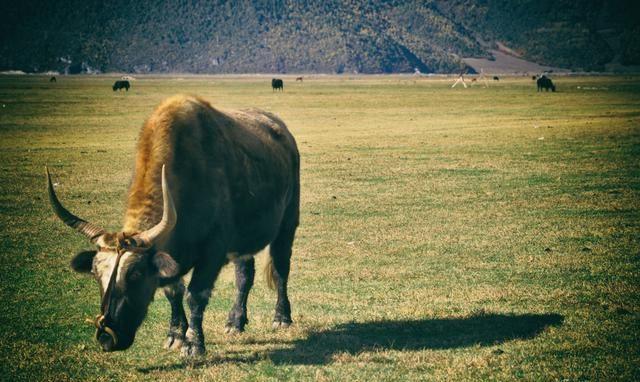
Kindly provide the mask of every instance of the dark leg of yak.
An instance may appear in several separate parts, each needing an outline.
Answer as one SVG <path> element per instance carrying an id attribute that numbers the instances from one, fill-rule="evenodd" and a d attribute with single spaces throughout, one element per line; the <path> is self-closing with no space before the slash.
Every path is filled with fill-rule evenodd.
<path id="1" fill-rule="evenodd" d="M 183 344 L 188 325 L 183 304 L 183 300 L 185 288 L 181 280 L 175 283 L 164 287 L 164 292 L 171 306 L 171 315 L 169 331 L 164 346 L 165 349 L 175 350 L 181 348 L 182 344 Z"/>
<path id="2" fill-rule="evenodd" d="M 277 238 L 270 246 L 270 254 L 272 258 L 273 266 L 272 270 L 277 292 L 277 300 L 273 325 L 274 328 L 288 328 L 292 322 L 290 302 L 288 298 L 287 291 L 288 278 L 290 269 L 290 260 L 292 252 L 292 247 L 295 234 L 296 225 L 292 222 L 285 222 Z"/>
<path id="3" fill-rule="evenodd" d="M 255 261 L 253 257 L 246 259 L 239 259 L 234 262 L 235 266 L 235 270 L 237 294 L 235 303 L 229 314 L 226 326 L 226 333 L 243 332 L 245 326 L 248 322 L 247 315 L 247 303 L 249 292 L 253 285 L 255 273 Z"/>
<path id="4" fill-rule="evenodd" d="M 205 348 L 204 335 L 202 327 L 202 322 L 205 310 L 212 292 L 213 285 L 224 263 L 224 252 L 218 253 L 207 253 L 202 259 L 194 268 L 191 280 L 188 287 L 187 301 L 191 312 L 189 322 L 189 327 L 185 336 L 185 341 L 182 347 L 181 354 L 184 356 L 197 356 L 205 353 Z"/>

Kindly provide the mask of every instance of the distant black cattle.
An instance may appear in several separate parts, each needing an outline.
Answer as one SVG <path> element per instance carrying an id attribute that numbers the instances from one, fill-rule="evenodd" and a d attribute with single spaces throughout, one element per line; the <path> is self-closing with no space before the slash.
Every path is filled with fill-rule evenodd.
<path id="1" fill-rule="evenodd" d="M 281 79 L 272 78 L 272 88 L 274 91 L 279 89 L 279 90 L 283 91 L 284 89 L 283 80 Z"/>
<path id="2" fill-rule="evenodd" d="M 500 80 L 498 76 L 494 76 L 493 79 L 493 80 L 498 81 Z"/>
<path id="3" fill-rule="evenodd" d="M 535 75 L 533 75 L 532 78 L 532 80 L 537 80 L 538 77 Z"/>
<path id="4" fill-rule="evenodd" d="M 129 81 L 123 80 L 117 80 L 112 87 L 113 91 L 119 90 L 124 88 L 127 92 L 129 90 L 130 86 L 130 85 Z"/>
<path id="5" fill-rule="evenodd" d="M 52 76 L 49 81 L 50 82 L 55 83 L 53 82 L 57 82 L 57 80 L 55 76 Z"/>
<path id="6" fill-rule="evenodd" d="M 544 75 L 542 75 L 537 81 L 537 91 L 539 92 L 543 90 L 541 89 L 545 89 L 545 91 L 547 91 L 551 90 L 552 92 L 556 92 L 556 88 L 551 79 L 550 79 Z"/>

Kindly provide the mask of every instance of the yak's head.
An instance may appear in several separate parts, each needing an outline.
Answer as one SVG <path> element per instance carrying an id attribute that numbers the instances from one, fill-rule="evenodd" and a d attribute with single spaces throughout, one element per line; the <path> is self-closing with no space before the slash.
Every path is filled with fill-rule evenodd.
<path id="1" fill-rule="evenodd" d="M 162 171 L 163 211 L 162 219 L 158 224 L 146 231 L 131 235 L 121 233 L 107 233 L 103 229 L 72 214 L 61 204 L 55 193 L 48 170 L 47 174 L 49 198 L 54 211 L 61 220 L 84 235 L 98 247 L 94 250 L 81 252 L 72 259 L 71 264 L 72 269 L 81 273 L 92 274 L 98 283 L 102 300 L 100 314 L 95 318 L 94 323 L 97 329 L 96 338 L 104 351 L 124 350 L 130 347 L 134 340 L 136 332 L 143 320 L 156 289 L 162 279 L 176 276 L 178 266 L 169 254 L 156 250 L 155 243 L 165 237 L 173 228 L 177 219 L 174 205 L 167 185 L 163 167 Z"/>

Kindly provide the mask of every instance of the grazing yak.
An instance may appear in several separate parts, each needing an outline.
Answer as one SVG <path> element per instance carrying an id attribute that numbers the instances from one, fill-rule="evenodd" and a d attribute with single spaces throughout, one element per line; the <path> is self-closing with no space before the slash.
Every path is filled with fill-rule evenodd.
<path id="1" fill-rule="evenodd" d="M 57 80 L 55 76 L 52 76 L 49 80 L 49 82 L 53 83 L 57 82 Z"/>
<path id="2" fill-rule="evenodd" d="M 272 87 L 273 91 L 279 90 L 283 91 L 284 89 L 283 80 L 281 79 L 277 79 L 273 78 L 272 81 Z"/>
<path id="3" fill-rule="evenodd" d="M 556 88 L 551 79 L 547 77 L 543 74 L 537 81 L 537 91 L 539 92 L 543 90 L 541 89 L 545 89 L 547 91 L 552 90 L 550 91 L 555 92 Z"/>
<path id="4" fill-rule="evenodd" d="M 497 76 L 494 76 L 493 79 L 494 81 L 498 81 L 501 79 Z"/>
<path id="5" fill-rule="evenodd" d="M 261 110 L 219 111 L 202 99 L 189 96 L 175 96 L 163 102 L 144 123 L 138 141 L 134 172 L 128 195 L 123 228 L 118 232 L 109 232 L 72 214 L 58 201 L 47 169 L 49 199 L 55 213 L 63 222 L 82 233 L 95 245 L 97 249 L 80 252 L 71 261 L 72 270 L 92 274 L 98 283 L 102 298 L 101 311 L 94 321 L 97 340 L 104 351 L 124 350 L 130 347 L 157 288 L 162 287 L 172 309 L 166 348 L 180 349 L 184 356 L 200 355 L 206 351 L 202 326 L 203 314 L 221 267 L 231 261 L 235 266 L 237 297 L 226 324 L 227 332 L 242 332 L 247 322 L 247 299 L 254 280 L 254 255 L 269 244 L 271 254 L 265 271 L 269 284 L 278 291 L 273 324 L 274 328 L 286 328 L 292 323 L 287 288 L 293 242 L 299 219 L 299 155 L 296 142 L 284 123 L 277 117 Z M 193 274 L 186 290 L 190 314 L 188 321 L 182 304 L 185 291 L 181 278 L 190 270 Z"/>
<path id="6" fill-rule="evenodd" d="M 129 81 L 125 80 L 117 80 L 112 87 L 113 91 L 119 90 L 124 88 L 127 92 L 129 90 L 130 86 L 130 85 Z"/>

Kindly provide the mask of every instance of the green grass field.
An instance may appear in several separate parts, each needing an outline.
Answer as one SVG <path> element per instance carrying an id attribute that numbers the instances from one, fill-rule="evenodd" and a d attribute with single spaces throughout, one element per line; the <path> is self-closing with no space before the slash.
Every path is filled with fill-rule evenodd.
<path id="1" fill-rule="evenodd" d="M 558 93 L 537 93 L 530 78 L 507 78 L 486 88 L 450 89 L 452 79 L 401 76 L 307 77 L 302 85 L 285 76 L 285 93 L 272 93 L 269 77 L 141 77 L 128 93 L 111 91 L 112 77 L 60 77 L 54 85 L 42 76 L 0 77 L 0 380 L 236 381 L 289 380 L 345 381 L 466 380 L 640 380 L 640 77 L 557 77 Z M 60 199 L 76 214 L 113 230 L 120 229 L 138 132 L 145 118 L 162 99 L 178 92 L 199 94 L 221 108 L 260 107 L 283 117 L 298 140 L 302 161 L 302 216 L 295 245 L 290 287 L 294 324 L 287 332 L 270 329 L 276 294 L 267 288 L 260 272 L 249 300 L 249 325 L 243 335 L 228 337 L 223 327 L 235 293 L 231 267 L 224 268 L 205 316 L 207 356 L 189 363 L 161 347 L 168 327 L 169 305 L 160 291 L 130 351 L 104 354 L 93 339 L 93 329 L 83 321 L 99 312 L 99 293 L 94 279 L 73 273 L 67 265 L 74 253 L 92 246 L 54 217 L 45 192 L 44 165 L 50 166 Z"/>

